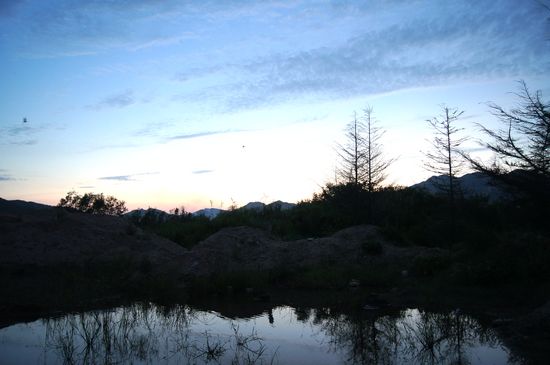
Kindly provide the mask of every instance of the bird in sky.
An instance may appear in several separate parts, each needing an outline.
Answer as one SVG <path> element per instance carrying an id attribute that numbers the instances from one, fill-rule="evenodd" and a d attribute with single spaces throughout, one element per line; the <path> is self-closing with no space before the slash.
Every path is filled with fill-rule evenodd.
<path id="1" fill-rule="evenodd" d="M 23 123 L 27 123 L 28 121 L 26 117 L 23 118 Z"/>

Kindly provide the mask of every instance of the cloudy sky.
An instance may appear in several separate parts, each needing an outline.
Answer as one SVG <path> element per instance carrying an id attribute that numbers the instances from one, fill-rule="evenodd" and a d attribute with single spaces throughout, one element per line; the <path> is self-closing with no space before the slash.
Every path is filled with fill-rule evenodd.
<path id="1" fill-rule="evenodd" d="M 106 193 L 125 200 L 130 208 L 151 206 L 166 209 L 182 205 L 192 211 L 206 206 L 225 207 L 250 201 L 297 200 L 307 198 L 333 178 L 337 160 L 335 148 L 353 114 L 370 105 L 385 134 L 383 142 L 386 155 L 396 158 L 387 183 L 408 185 L 422 180 L 430 174 L 422 167 L 422 150 L 427 149 L 431 131 L 425 120 L 439 114 L 442 103 L 466 111 L 460 123 L 467 134 L 478 137 L 475 122 L 497 126 L 488 111 L 487 101 L 513 108 L 519 80 L 525 80 L 532 90 L 541 90 L 545 100 L 550 99 L 550 11 L 538 0 L 464 0 L 278 1 L 46 0 L 0 1 L 0 197 L 54 204 L 69 191 Z M 476 150 L 476 143 L 464 147 Z"/>

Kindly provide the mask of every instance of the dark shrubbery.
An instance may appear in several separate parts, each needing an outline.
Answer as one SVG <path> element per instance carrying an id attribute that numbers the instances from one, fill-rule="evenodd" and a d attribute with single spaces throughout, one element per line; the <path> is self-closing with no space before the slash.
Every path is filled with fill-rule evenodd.
<path id="1" fill-rule="evenodd" d="M 62 198 L 58 204 L 58 207 L 73 209 L 81 212 L 93 214 L 118 215 L 124 214 L 127 210 L 125 202 L 117 199 L 111 196 L 104 196 L 103 194 L 85 193 L 83 196 L 78 194 L 74 191 L 68 192 L 65 198 Z"/>

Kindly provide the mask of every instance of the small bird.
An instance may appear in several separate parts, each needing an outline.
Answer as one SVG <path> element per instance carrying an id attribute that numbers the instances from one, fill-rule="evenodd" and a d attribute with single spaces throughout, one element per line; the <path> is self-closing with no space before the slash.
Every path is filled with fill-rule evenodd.
<path id="1" fill-rule="evenodd" d="M 23 118 L 23 123 L 27 123 L 28 122 L 26 117 Z"/>

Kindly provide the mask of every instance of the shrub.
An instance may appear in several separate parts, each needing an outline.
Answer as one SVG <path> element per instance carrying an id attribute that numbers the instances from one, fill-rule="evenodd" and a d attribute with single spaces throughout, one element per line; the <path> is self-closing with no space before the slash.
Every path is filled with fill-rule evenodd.
<path id="1" fill-rule="evenodd" d="M 62 198 L 58 204 L 58 207 L 62 207 L 76 210 L 81 212 L 93 214 L 118 215 L 123 215 L 127 210 L 124 201 L 119 200 L 111 196 L 105 196 L 102 194 L 87 193 L 83 195 L 79 195 L 74 191 L 68 192 L 65 198 Z"/>

